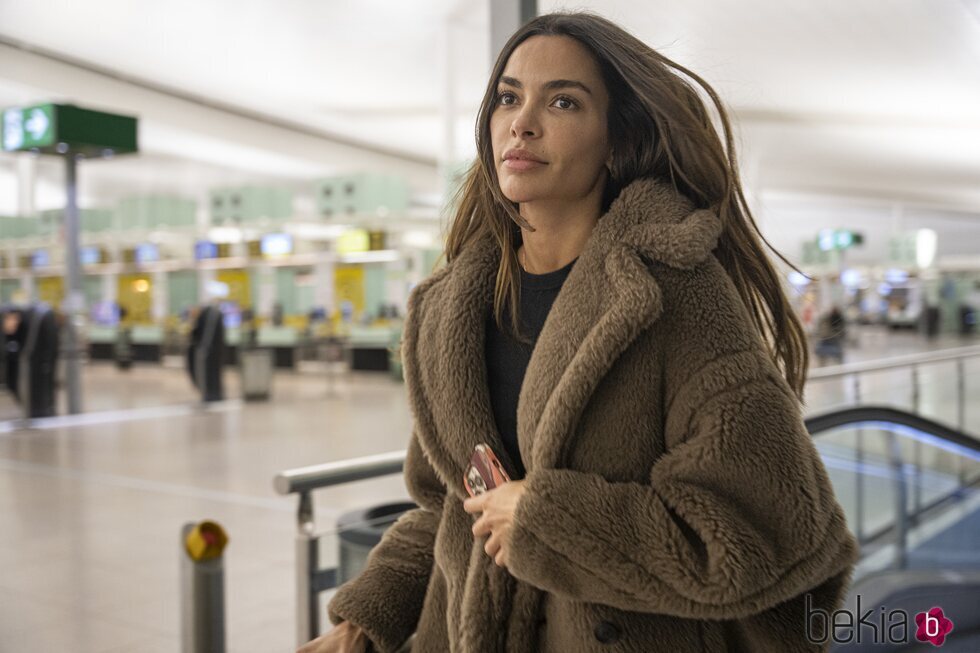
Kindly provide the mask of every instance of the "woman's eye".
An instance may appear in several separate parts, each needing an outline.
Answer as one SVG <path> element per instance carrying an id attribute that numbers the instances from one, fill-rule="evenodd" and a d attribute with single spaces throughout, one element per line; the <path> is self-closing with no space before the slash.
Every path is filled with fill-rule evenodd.
<path id="1" fill-rule="evenodd" d="M 565 102 L 572 106 L 559 107 L 565 109 L 570 109 L 576 107 L 576 102 L 570 98 L 564 97 L 560 97 L 555 100 L 555 102 Z"/>
<path id="2" fill-rule="evenodd" d="M 577 107 L 577 102 L 570 98 L 563 96 L 555 99 L 553 103 L 567 103 L 563 106 L 558 107 L 565 110 L 569 110 Z M 505 102 L 504 99 L 511 98 L 516 101 L 516 96 L 512 93 L 504 91 L 497 94 L 497 103 L 506 106 L 514 103 L 512 102 Z"/>

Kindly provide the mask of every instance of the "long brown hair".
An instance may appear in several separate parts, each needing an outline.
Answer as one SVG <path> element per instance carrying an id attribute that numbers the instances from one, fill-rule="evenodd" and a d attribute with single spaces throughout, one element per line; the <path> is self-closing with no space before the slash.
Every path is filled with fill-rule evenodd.
<path id="1" fill-rule="evenodd" d="M 801 401 L 810 357 L 805 335 L 780 283 L 779 275 L 763 249 L 762 242 L 792 269 L 798 269 L 768 243 L 759 231 L 742 192 L 729 117 L 716 92 L 701 77 L 657 52 L 616 24 L 590 11 L 557 12 L 534 18 L 518 30 L 503 47 L 494 66 L 476 121 L 477 157 L 465 173 L 451 203 L 453 216 L 444 253 L 448 264 L 470 244 L 489 232 L 502 251 L 493 300 L 495 320 L 502 330 L 505 306 L 510 315 L 510 332 L 518 334 L 519 271 L 516 254 L 521 235 L 520 226 L 528 226 L 513 203 L 503 196 L 497 178 L 490 132 L 490 117 L 496 106 L 497 85 L 510 55 L 524 40 L 537 35 L 566 36 L 575 39 L 589 50 L 597 62 L 610 98 L 607 124 L 613 159 L 602 200 L 603 214 L 624 186 L 637 179 L 651 177 L 667 180 L 698 207 L 712 209 L 724 224 L 715 255 L 733 281 L 769 351 Z M 723 147 L 705 104 L 693 86 L 679 72 L 694 81 L 708 94 L 719 116 L 726 141 Z"/>

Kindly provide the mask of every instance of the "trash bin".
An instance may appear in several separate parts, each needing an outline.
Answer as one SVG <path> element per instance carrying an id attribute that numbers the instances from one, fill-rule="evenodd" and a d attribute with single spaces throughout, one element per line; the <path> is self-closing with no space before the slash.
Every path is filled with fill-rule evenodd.
<path id="1" fill-rule="evenodd" d="M 419 506 L 411 501 L 379 505 L 363 510 L 352 511 L 342 514 L 337 521 L 338 534 L 339 560 L 337 568 L 337 584 L 339 585 L 353 578 L 364 568 L 368 555 L 373 547 L 379 543 L 385 531 L 404 513 Z"/>
<path id="2" fill-rule="evenodd" d="M 273 356 L 271 350 L 262 348 L 242 348 L 239 353 L 239 362 L 241 374 L 241 382 L 243 398 L 247 401 L 260 400 L 268 400 L 270 396 L 271 384 L 273 372 Z"/>

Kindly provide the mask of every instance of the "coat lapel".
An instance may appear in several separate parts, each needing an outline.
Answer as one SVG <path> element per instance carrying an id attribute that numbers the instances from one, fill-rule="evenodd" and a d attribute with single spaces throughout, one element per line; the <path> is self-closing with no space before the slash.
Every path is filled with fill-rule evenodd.
<path id="1" fill-rule="evenodd" d="M 528 470 L 559 466 L 576 423 L 595 388 L 614 361 L 642 330 L 654 322 L 660 314 L 661 306 L 659 286 L 637 253 L 622 245 L 614 244 L 607 247 L 594 246 L 581 254 L 554 303 L 537 341 L 527 368 L 518 404 L 518 437 Z"/>
<path id="2" fill-rule="evenodd" d="M 711 254 L 722 228 L 719 219 L 708 210 L 696 211 L 692 202 L 658 179 L 642 179 L 626 187 L 598 223 L 549 312 L 526 371 L 518 406 L 518 435 L 522 452 L 530 452 L 527 469 L 561 467 L 577 422 L 601 379 L 630 344 L 662 315 L 661 289 L 646 260 L 658 260 L 674 267 L 691 267 Z"/>
<path id="3" fill-rule="evenodd" d="M 415 327 L 425 329 L 424 333 L 406 333 L 406 350 L 413 351 L 412 341 L 416 341 L 418 362 L 405 358 L 406 381 L 418 415 L 427 408 L 431 413 L 430 428 L 420 428 L 421 444 L 447 487 L 461 497 L 466 497 L 462 479 L 476 444 L 486 443 L 503 458 L 510 472 L 515 468 L 509 460 L 496 427 L 490 403 L 485 360 L 485 322 L 492 295 L 499 254 L 489 237 L 470 245 L 450 267 L 433 274 L 447 276 L 440 288 L 422 301 L 432 305 L 424 310 L 434 317 Z M 414 400 L 415 388 L 424 387 L 427 401 Z"/>
<path id="4" fill-rule="evenodd" d="M 599 221 L 555 301 L 538 338 L 527 369 L 518 402 L 518 437 L 526 469 L 560 467 L 576 424 L 596 387 L 620 354 L 661 315 L 661 291 L 647 261 L 657 260 L 677 268 L 693 267 L 713 251 L 722 228 L 719 219 L 709 210 L 696 210 L 692 202 L 661 180 L 641 179 L 626 187 Z M 468 247 L 451 266 L 442 289 L 423 301 L 439 303 L 432 308 L 439 321 L 425 324 L 430 333 L 419 334 L 419 364 L 414 372 L 422 378 L 439 437 L 424 437 L 423 446 L 448 487 L 465 497 L 462 478 L 475 444 L 486 441 L 513 471 L 494 422 L 488 393 L 485 358 L 485 329 L 500 253 L 488 236 Z M 417 366 L 406 361 L 406 371 Z"/>

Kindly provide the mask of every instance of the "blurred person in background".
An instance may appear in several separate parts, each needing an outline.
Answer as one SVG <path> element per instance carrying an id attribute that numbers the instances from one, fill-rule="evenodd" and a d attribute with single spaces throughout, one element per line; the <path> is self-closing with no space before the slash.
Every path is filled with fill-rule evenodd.
<path id="1" fill-rule="evenodd" d="M 26 415 L 31 418 L 48 417 L 56 414 L 57 366 L 61 333 L 61 318 L 46 304 L 42 302 L 14 308 L 4 314 L 3 330 L 5 335 L 7 386 L 14 396 L 24 407 Z"/>
<path id="2" fill-rule="evenodd" d="M 387 530 L 359 575 L 339 588 L 327 607 L 334 629 L 300 648 L 301 653 L 338 651 L 507 652 L 585 652 L 609 645 L 623 651 L 820 651 L 830 633 L 809 631 L 807 607 L 832 612 L 841 606 L 859 552 L 820 458 L 802 421 L 801 400 L 808 362 L 807 343 L 742 194 L 728 116 L 716 93 L 702 79 L 595 13 L 560 13 L 535 17 L 512 36 L 498 56 L 477 118 L 477 157 L 461 184 L 445 253 L 447 264 L 411 290 L 402 344 L 405 376 L 414 422 L 403 469 L 408 490 L 418 505 Z M 462 483 L 476 444 L 493 448 L 510 480 L 471 498 Z M 724 128 L 723 143 L 695 86 L 708 94 Z"/>
<path id="3" fill-rule="evenodd" d="M 817 342 L 815 350 L 819 360 L 819 365 L 825 365 L 827 360 L 833 360 L 839 364 L 843 363 L 844 354 L 843 350 L 847 335 L 845 318 L 839 307 L 835 305 L 820 319 L 817 331 Z"/>
<path id="4" fill-rule="evenodd" d="M 208 303 L 201 307 L 196 315 L 190 335 L 187 356 L 187 365 L 193 384 L 202 394 L 205 402 L 224 400 L 223 387 L 223 367 L 226 356 L 225 349 L 225 330 L 222 311 L 220 307 L 221 296 L 213 296 Z"/>

